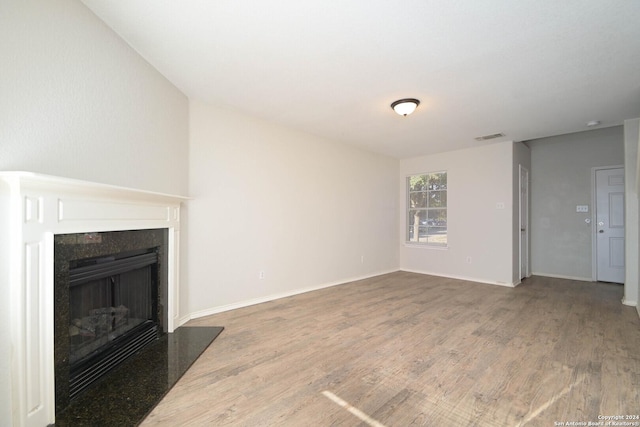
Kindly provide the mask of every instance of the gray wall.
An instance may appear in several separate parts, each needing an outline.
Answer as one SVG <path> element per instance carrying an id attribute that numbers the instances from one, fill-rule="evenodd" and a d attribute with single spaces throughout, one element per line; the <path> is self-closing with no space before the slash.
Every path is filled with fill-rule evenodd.
<path id="1" fill-rule="evenodd" d="M 592 167 L 624 165 L 623 126 L 607 128 L 528 141 L 531 148 L 531 266 L 533 274 L 590 280 L 592 276 L 592 227 L 584 221 L 592 216 Z M 589 213 L 576 213 L 576 205 L 589 205 Z"/>

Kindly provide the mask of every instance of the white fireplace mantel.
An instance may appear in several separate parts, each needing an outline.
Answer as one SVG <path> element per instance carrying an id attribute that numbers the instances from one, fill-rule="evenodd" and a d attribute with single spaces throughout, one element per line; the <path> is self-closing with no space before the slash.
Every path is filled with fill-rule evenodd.
<path id="1" fill-rule="evenodd" d="M 55 422 L 53 302 L 54 274 L 53 267 L 54 235 L 58 234 L 168 228 L 168 331 L 172 333 L 177 324 L 178 314 L 178 273 L 180 218 L 180 204 L 186 197 L 170 195 L 25 172 L 0 172 L 0 256 L 3 266 L 0 272 L 0 284 L 5 294 L 9 290 L 8 303 L 1 307 L 8 309 L 10 318 L 11 386 L 11 398 L 12 426 L 45 426 Z"/>

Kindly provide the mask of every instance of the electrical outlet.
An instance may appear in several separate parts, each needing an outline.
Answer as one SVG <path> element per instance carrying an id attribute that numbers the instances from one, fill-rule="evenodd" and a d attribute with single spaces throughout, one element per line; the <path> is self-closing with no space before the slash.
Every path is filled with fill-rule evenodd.
<path id="1" fill-rule="evenodd" d="M 497 202 L 496 205 L 496 209 L 505 209 L 505 203 L 503 202 Z"/>
<path id="2" fill-rule="evenodd" d="M 361 255 L 361 263 L 364 263 L 364 255 Z"/>
<path id="3" fill-rule="evenodd" d="M 265 272 L 263 271 L 259 271 L 259 275 L 258 275 L 260 280 L 264 279 L 265 277 Z"/>
<path id="4" fill-rule="evenodd" d="M 466 259 L 466 263 L 471 263 L 472 261 L 472 260 L 471 256 L 467 256 Z"/>

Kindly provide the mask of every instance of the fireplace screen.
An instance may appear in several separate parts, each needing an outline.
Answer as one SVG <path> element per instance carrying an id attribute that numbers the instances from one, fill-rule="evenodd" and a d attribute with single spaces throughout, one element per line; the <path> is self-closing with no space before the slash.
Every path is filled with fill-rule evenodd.
<path id="1" fill-rule="evenodd" d="M 129 353 L 138 346 L 137 341 L 146 341 L 157 336 L 157 252 L 154 248 L 146 250 L 126 253 L 97 258 L 73 261 L 69 273 L 70 282 L 69 293 L 69 330 L 70 348 L 69 361 L 72 375 L 72 395 L 75 374 L 93 376 L 97 373 L 92 370 L 103 371 L 102 365 L 111 365 L 123 358 L 122 352 Z"/>

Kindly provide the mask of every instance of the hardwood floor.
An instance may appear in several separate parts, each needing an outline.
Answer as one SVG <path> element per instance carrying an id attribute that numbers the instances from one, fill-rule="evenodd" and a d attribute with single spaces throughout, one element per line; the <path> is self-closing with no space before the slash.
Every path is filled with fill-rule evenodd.
<path id="1" fill-rule="evenodd" d="M 640 320 L 635 308 L 622 305 L 623 286 L 539 277 L 531 277 L 515 289 L 403 272 L 398 272 L 194 320 L 189 325 L 225 326 L 223 332 L 141 425 L 252 426 L 369 426 L 555 426 L 554 422 L 599 422 L 598 416 L 640 415 Z"/>

